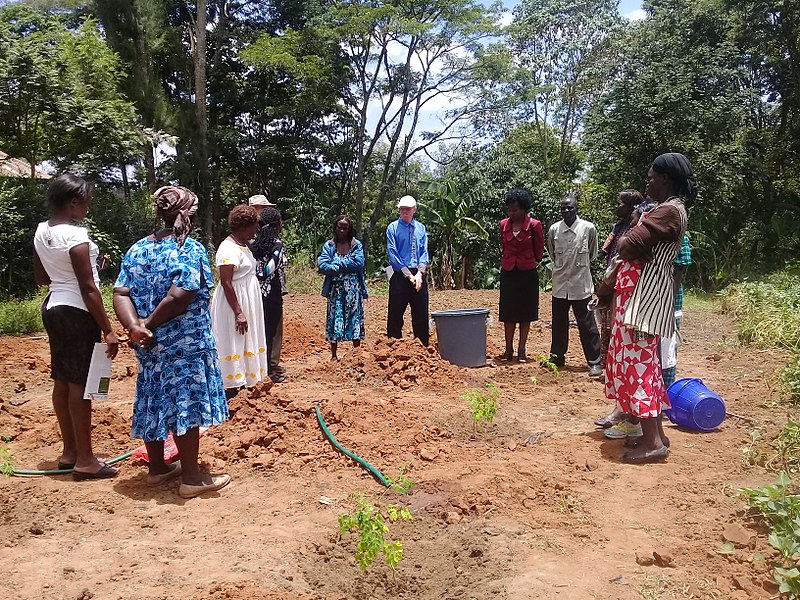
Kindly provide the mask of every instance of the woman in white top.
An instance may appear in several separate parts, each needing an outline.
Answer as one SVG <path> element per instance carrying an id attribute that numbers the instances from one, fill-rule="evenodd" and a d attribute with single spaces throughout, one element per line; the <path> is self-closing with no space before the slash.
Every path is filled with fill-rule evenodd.
<path id="1" fill-rule="evenodd" d="M 42 305 L 42 320 L 48 335 L 51 352 L 51 376 L 54 381 L 52 398 L 63 441 L 63 450 L 58 462 L 59 469 L 72 471 L 75 480 L 107 478 L 116 476 L 117 470 L 94 457 L 91 440 L 91 401 L 83 398 L 94 344 L 100 341 L 101 333 L 108 346 L 108 357 L 115 358 L 118 348 L 118 339 L 113 331 L 98 288 L 99 280 L 97 269 L 98 247 L 89 239 L 87 229 L 74 224 L 87 216 L 91 199 L 91 186 L 84 179 L 64 173 L 52 181 L 45 196 L 51 217 L 38 225 L 34 238 L 34 272 L 37 285 L 48 285 L 50 291 Z"/>
<path id="2" fill-rule="evenodd" d="M 220 283 L 212 299 L 212 322 L 226 394 L 231 397 L 243 386 L 250 387 L 268 376 L 268 359 L 263 310 L 259 285 L 256 276 L 256 263 L 248 242 L 256 233 L 258 218 L 255 208 L 241 204 L 232 209 L 227 220 L 232 234 L 220 243 L 216 255 L 216 265 L 219 271 Z"/>

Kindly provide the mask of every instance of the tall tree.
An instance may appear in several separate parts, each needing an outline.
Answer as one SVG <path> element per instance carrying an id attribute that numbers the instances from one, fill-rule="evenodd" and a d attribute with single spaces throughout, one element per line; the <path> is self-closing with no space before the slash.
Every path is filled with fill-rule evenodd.
<path id="1" fill-rule="evenodd" d="M 0 10 L 0 145 L 12 155 L 24 158 L 33 166 L 44 161 L 51 161 L 60 167 L 69 166 L 90 174 L 101 172 L 105 167 L 118 165 L 120 159 L 135 154 L 136 134 L 136 116 L 132 106 L 120 93 L 118 87 L 122 74 L 118 58 L 104 43 L 94 20 L 86 19 L 75 28 L 67 28 L 65 17 L 35 11 L 23 5 L 13 5 Z"/>
<path id="2" fill-rule="evenodd" d="M 309 21 L 315 36 L 323 42 L 321 56 L 342 58 L 349 70 L 351 79 L 342 99 L 347 115 L 337 141 L 355 149 L 354 160 L 339 165 L 352 193 L 355 219 L 368 246 L 371 231 L 386 212 L 388 195 L 406 162 L 442 141 L 456 137 L 458 127 L 466 122 L 476 106 L 471 92 L 476 89 L 476 56 L 483 42 L 496 33 L 492 11 L 471 0 L 426 0 L 371 2 L 356 0 L 339 0 L 326 7 L 321 15 Z M 277 65 L 291 56 L 292 32 L 287 30 L 280 37 L 262 40 L 251 51 L 250 58 L 262 65 Z M 424 111 L 448 107 L 439 127 L 432 131 L 420 131 Z M 367 183 L 370 168 L 379 173 L 380 183 L 373 198 L 367 196 Z M 375 161 L 382 142 L 388 148 L 380 162 Z"/>

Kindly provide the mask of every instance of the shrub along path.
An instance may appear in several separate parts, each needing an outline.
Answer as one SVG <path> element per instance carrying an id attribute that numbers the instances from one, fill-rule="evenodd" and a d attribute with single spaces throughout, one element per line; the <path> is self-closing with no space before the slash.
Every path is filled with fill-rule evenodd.
<path id="1" fill-rule="evenodd" d="M 774 475 L 751 463 L 758 452 L 768 452 L 766 441 L 747 452 L 755 426 L 767 441 L 785 424 L 786 411 L 769 407 L 778 397 L 771 377 L 783 358 L 780 354 L 737 347 L 732 319 L 709 306 L 686 308 L 678 377 L 698 376 L 725 398 L 731 411 L 745 418 L 729 418 L 717 433 L 701 434 L 668 427 L 673 453 L 665 464 L 634 466 L 621 464 L 622 442 L 604 439 L 591 422 L 610 408 L 600 383 L 588 379 L 574 328 L 567 367 L 556 376 L 533 362 L 466 370 L 454 367 L 410 341 L 388 344 L 381 340 L 388 297 L 376 295 L 367 304 L 368 339 L 359 352 L 342 343 L 339 363 L 330 363 L 323 335 L 324 299 L 313 294 L 287 297 L 285 361 L 290 381 L 233 399 L 234 419 L 207 434 L 200 449 L 209 468 L 230 472 L 235 481 L 215 496 L 185 501 L 177 496 L 176 484 L 148 489 L 143 466 L 127 460 L 116 480 L 76 483 L 67 477 L 2 479 L 0 567 L 7 598 L 79 598 L 86 589 L 97 598 L 293 599 L 298 598 L 518 599 L 753 598 L 774 596 L 768 564 L 772 551 L 732 491 L 773 481 Z M 46 338 L 0 338 L 0 430 L 21 468 L 51 468 L 59 450 L 56 424 L 50 405 Z M 333 433 L 349 448 L 391 476 L 406 463 L 415 489 L 407 498 L 389 492 L 382 500 L 410 507 L 414 520 L 392 526 L 391 538 L 403 541 L 405 556 L 394 576 L 378 559 L 365 575 L 355 566 L 353 536 L 337 537 L 337 517 L 352 507 L 347 495 L 356 490 L 375 498 L 383 488 L 325 442 L 312 412 L 313 401 L 319 401 Z M 98 452 L 112 457 L 134 446 L 127 433 L 135 380 L 135 358 L 126 347 L 115 362 L 110 401 L 96 404 L 94 437 Z M 499 388 L 498 412 L 492 426 L 476 432 L 462 393 L 490 382 Z M 430 308 L 490 307 L 496 319 L 497 291 L 434 292 Z M 542 295 L 542 321 L 534 327 L 527 355 L 548 352 L 549 296 Z M 502 325 L 494 321 L 489 329 L 489 354 L 502 352 Z M 719 553 L 724 534 L 736 538 L 733 553 Z"/>

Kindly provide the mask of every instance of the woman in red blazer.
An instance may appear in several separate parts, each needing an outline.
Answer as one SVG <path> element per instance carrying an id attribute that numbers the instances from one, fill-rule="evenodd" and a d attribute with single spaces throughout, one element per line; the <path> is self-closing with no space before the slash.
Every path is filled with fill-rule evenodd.
<path id="1" fill-rule="evenodd" d="M 537 267 L 543 256 L 544 248 L 544 236 L 541 222 L 528 216 L 531 206 L 531 198 L 529 193 L 522 189 L 511 189 L 505 196 L 508 217 L 500 221 L 500 237 L 502 252 L 500 279 L 500 292 L 499 315 L 500 321 L 504 323 L 506 349 L 501 359 L 508 362 L 513 359 L 513 340 L 517 322 L 520 330 L 518 352 L 519 363 L 527 363 L 526 344 L 531 322 L 538 320 L 539 291 L 539 282 Z"/>

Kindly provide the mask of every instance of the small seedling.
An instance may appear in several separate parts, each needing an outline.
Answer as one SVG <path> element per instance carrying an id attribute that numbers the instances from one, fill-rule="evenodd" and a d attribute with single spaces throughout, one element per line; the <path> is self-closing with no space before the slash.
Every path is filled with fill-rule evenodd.
<path id="1" fill-rule="evenodd" d="M 413 518 L 407 507 L 399 507 L 389 504 L 383 509 L 378 505 L 372 503 L 360 493 L 355 493 L 350 496 L 356 502 L 353 512 L 340 515 L 338 520 L 340 534 L 345 534 L 353 531 L 357 532 L 359 538 L 355 553 L 355 559 L 361 571 L 366 571 L 379 553 L 383 553 L 386 564 L 394 570 L 403 558 L 403 546 L 401 541 L 397 540 L 389 541 L 387 537 L 390 531 L 387 521 L 394 522 L 400 520 L 407 521 Z"/>
<path id="2" fill-rule="evenodd" d="M 408 495 L 411 491 L 413 487 L 413 482 L 406 474 L 410 467 L 408 463 L 400 467 L 397 477 L 393 478 L 387 475 L 386 478 L 390 483 L 389 487 L 395 491 L 403 495 Z"/>
<path id="3" fill-rule="evenodd" d="M 475 389 L 469 390 L 459 398 L 470 403 L 472 410 L 471 414 L 476 428 L 480 426 L 482 422 L 491 423 L 496 415 L 497 407 L 497 402 L 499 398 L 499 390 L 494 384 L 490 382 L 485 389 Z"/>
<path id="4" fill-rule="evenodd" d="M 552 360 L 555 358 L 553 355 L 547 356 L 543 354 L 536 354 L 534 357 L 535 360 L 539 362 L 541 366 L 552 372 L 553 374 L 557 376 L 559 372 L 559 366 Z"/>
<path id="5" fill-rule="evenodd" d="M 531 384 L 535 386 L 538 384 L 538 380 L 536 376 L 532 375 L 530 378 Z"/>
<path id="6" fill-rule="evenodd" d="M 7 476 L 13 475 L 15 469 L 14 458 L 10 451 L 9 447 L 4 445 L 0 447 L 0 474 Z"/>
<path id="7" fill-rule="evenodd" d="M 394 478 L 387 476 L 390 485 L 379 497 L 377 501 L 372 502 L 359 492 L 351 493 L 350 497 L 355 503 L 354 511 L 340 515 L 338 519 L 340 535 L 356 531 L 359 538 L 355 553 L 355 560 L 361 570 L 366 571 L 379 553 L 383 553 L 385 562 L 394 571 L 403 557 L 403 543 L 398 540 L 388 541 L 387 537 L 390 532 L 389 523 L 412 520 L 413 516 L 407 507 L 390 504 L 381 507 L 380 500 L 387 491 L 391 489 L 403 495 L 409 494 L 414 484 L 405 474 L 410 466 L 404 465 L 400 470 L 398 476 Z"/>

